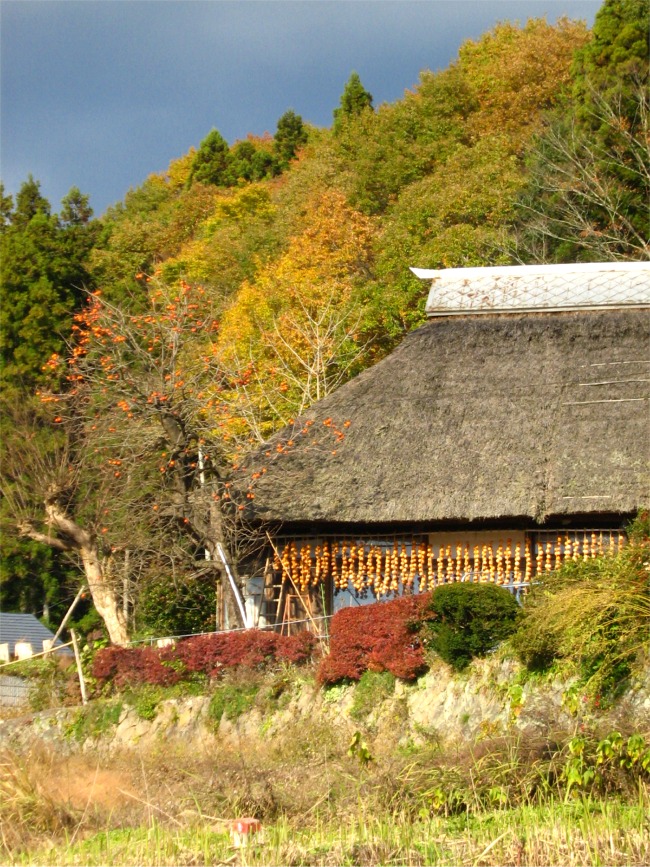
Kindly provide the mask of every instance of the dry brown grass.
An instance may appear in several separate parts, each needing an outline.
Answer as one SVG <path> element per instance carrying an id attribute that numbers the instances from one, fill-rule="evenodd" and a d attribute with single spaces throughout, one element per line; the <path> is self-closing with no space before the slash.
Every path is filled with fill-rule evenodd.
<path id="1" fill-rule="evenodd" d="M 13 753 L 5 752 L 0 757 L 0 840 L 2 853 L 6 855 L 37 844 L 48 837 L 59 837 L 74 826 L 77 820 L 74 810 L 52 795 L 34 772 L 35 756 L 20 757 Z"/>
<path id="2" fill-rule="evenodd" d="M 527 766 L 516 767 L 516 758 L 501 741 L 476 755 L 473 773 L 469 753 L 445 757 L 433 749 L 418 756 L 378 756 L 366 767 L 346 753 L 347 742 L 323 739 L 305 723 L 300 732 L 292 728 L 252 754 L 240 749 L 194 752 L 181 744 L 100 757 L 86 752 L 64 757 L 42 748 L 23 756 L 5 752 L 0 763 L 0 818 L 2 822 L 2 860 L 14 864 L 194 864 L 225 863 L 255 865 L 469 865 L 638 865 L 650 863 L 649 827 L 642 822 L 649 795 L 644 788 L 638 804 L 575 801 L 565 804 L 550 797 L 539 804 L 513 804 L 507 809 L 474 809 L 447 813 L 434 810 L 436 781 L 449 786 L 454 773 L 467 792 L 489 765 L 525 777 Z M 242 853 L 232 848 L 225 821 L 246 814 L 261 817 L 265 830 L 264 842 Z M 462 774 L 453 762 L 467 759 Z"/>
<path id="3" fill-rule="evenodd" d="M 372 759 L 365 763 L 348 753 L 349 738 L 317 718 L 289 724 L 274 737 L 232 740 L 230 748 L 215 739 L 213 749 L 166 741 L 120 753 L 74 752 L 65 756 L 44 745 L 23 755 L 5 752 L 0 763 L 0 818 L 3 828 L 1 860 L 14 864 L 203 864 L 226 863 L 254 865 L 503 864 L 632 865 L 650 863 L 650 826 L 642 824 L 649 802 L 647 785 L 640 780 L 635 797 L 619 794 L 619 800 L 569 795 L 561 785 L 562 743 L 502 737 L 442 750 L 438 747 L 382 752 L 369 740 Z M 231 848 L 226 821 L 251 814 L 263 821 L 266 840 L 243 854 Z M 542 787 L 550 779 L 557 779 L 552 789 Z"/>

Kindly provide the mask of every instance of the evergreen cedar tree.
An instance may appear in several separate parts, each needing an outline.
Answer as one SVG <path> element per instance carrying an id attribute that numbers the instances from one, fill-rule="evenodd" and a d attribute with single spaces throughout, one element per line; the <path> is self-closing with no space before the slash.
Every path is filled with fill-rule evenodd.
<path id="1" fill-rule="evenodd" d="M 195 182 L 206 184 L 219 185 L 223 182 L 229 158 L 229 145 L 216 128 L 212 130 L 201 143 L 194 160 L 189 180 L 190 183 Z"/>
<path id="2" fill-rule="evenodd" d="M 366 109 L 372 110 L 372 104 L 373 100 L 372 96 L 364 87 L 357 72 L 353 71 L 345 87 L 340 99 L 340 105 L 333 111 L 334 125 L 334 132 L 339 131 L 344 121 L 349 118 L 359 115 Z"/>
<path id="3" fill-rule="evenodd" d="M 16 195 L 16 208 L 11 208 L 11 197 L 3 197 L 3 220 L 0 248 L 2 263 L 2 304 L 0 308 L 0 381 L 4 390 L 19 387 L 29 392 L 43 380 L 42 364 L 54 352 L 63 350 L 75 310 L 79 309 L 93 283 L 88 266 L 90 252 L 97 239 L 97 226 L 91 223 L 92 211 L 85 196 L 74 186 L 63 200 L 60 215 L 52 214 L 50 204 L 40 193 L 40 184 L 30 176 Z"/>
<path id="4" fill-rule="evenodd" d="M 307 143 L 308 136 L 301 117 L 292 110 L 288 110 L 278 121 L 276 132 L 274 136 L 274 148 L 282 167 L 286 168 L 297 152 L 300 147 Z"/>
<path id="5" fill-rule="evenodd" d="M 202 142 L 193 160 L 187 183 L 190 187 L 194 182 L 221 187 L 234 187 L 243 182 L 255 182 L 278 175 L 283 170 L 287 168 L 301 146 L 307 142 L 308 136 L 301 117 L 290 109 L 279 120 L 271 146 L 261 139 L 256 142 L 250 139 L 238 142 L 231 148 L 218 131 L 214 128 Z"/>
<path id="6" fill-rule="evenodd" d="M 607 99 L 623 95 L 623 115 L 632 124 L 639 121 L 636 85 L 647 86 L 650 71 L 649 54 L 648 25 L 650 21 L 650 0 L 606 0 L 596 15 L 591 39 L 586 46 L 576 53 L 572 96 L 578 107 L 578 114 L 591 126 L 592 121 L 587 110 L 595 92 Z"/>
<path id="7" fill-rule="evenodd" d="M 10 423 L 4 408 L 11 405 L 29 406 L 33 399 L 33 392 L 44 381 L 43 362 L 54 352 L 63 353 L 74 313 L 85 301 L 85 291 L 94 285 L 89 266 L 90 253 L 98 238 L 98 225 L 92 222 L 93 213 L 87 197 L 74 186 L 62 201 L 60 214 L 52 214 L 50 202 L 40 193 L 40 184 L 30 175 L 17 192 L 15 202 L 1 190 L 0 257 L 2 264 L 2 303 L 0 307 L 0 387 L 5 404 L 0 419 L 0 438 L 5 444 L 11 431 L 4 427 Z M 48 546 L 3 532 L 0 538 L 0 606 L 2 610 L 40 611 L 57 624 L 68 605 L 66 586 L 76 571 L 63 557 Z M 11 521 L 4 499 L 0 511 L 3 526 L 7 528 Z M 47 450 L 53 441 L 41 430 L 42 447 Z M 88 607 L 81 604 L 78 616 Z"/>

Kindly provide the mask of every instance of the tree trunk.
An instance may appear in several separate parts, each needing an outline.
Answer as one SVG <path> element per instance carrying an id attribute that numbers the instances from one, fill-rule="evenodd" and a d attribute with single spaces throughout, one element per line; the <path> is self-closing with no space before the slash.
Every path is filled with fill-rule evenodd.
<path id="1" fill-rule="evenodd" d="M 127 645 L 129 640 L 125 618 L 117 595 L 113 587 L 105 579 L 96 546 L 81 546 L 79 550 L 81 556 L 90 592 L 96 609 L 106 626 L 111 642 L 116 645 L 123 646 Z"/>
<path id="2" fill-rule="evenodd" d="M 63 551 L 76 551 L 80 554 L 89 588 L 96 609 L 106 626 L 111 642 L 121 646 L 128 644 L 128 631 L 117 593 L 104 574 L 97 546 L 93 536 L 69 517 L 58 502 L 57 492 L 54 488 L 45 499 L 45 523 L 51 528 L 58 532 L 59 536 L 41 532 L 29 521 L 18 526 L 22 534 Z"/>

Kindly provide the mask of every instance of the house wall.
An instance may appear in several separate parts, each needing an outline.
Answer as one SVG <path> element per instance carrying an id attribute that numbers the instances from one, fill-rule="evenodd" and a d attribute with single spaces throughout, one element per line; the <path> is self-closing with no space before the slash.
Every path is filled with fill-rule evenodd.
<path id="1" fill-rule="evenodd" d="M 497 584 L 522 597 L 540 573 L 555 570 L 567 561 L 616 554 L 625 542 L 624 535 L 617 529 L 584 529 L 578 530 L 549 529 L 541 531 L 503 530 L 435 532 L 417 534 L 345 536 L 318 536 L 279 540 L 266 580 L 265 605 L 259 616 L 265 623 L 288 626 L 290 620 L 304 621 L 308 627 L 320 616 L 350 605 L 358 605 L 406 593 L 425 592 L 443 584 L 465 581 Z"/>

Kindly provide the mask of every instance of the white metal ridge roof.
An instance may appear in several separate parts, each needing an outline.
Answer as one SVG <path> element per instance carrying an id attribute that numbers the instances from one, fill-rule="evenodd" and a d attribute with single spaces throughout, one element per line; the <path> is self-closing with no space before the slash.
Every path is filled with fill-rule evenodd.
<path id="1" fill-rule="evenodd" d="M 436 316 L 504 312 L 549 311 L 650 306 L 650 262 L 609 262 L 601 263 L 559 264 L 446 269 L 434 270 L 415 268 L 410 269 L 418 278 L 431 280 L 431 286 L 425 310 L 429 317 Z"/>

